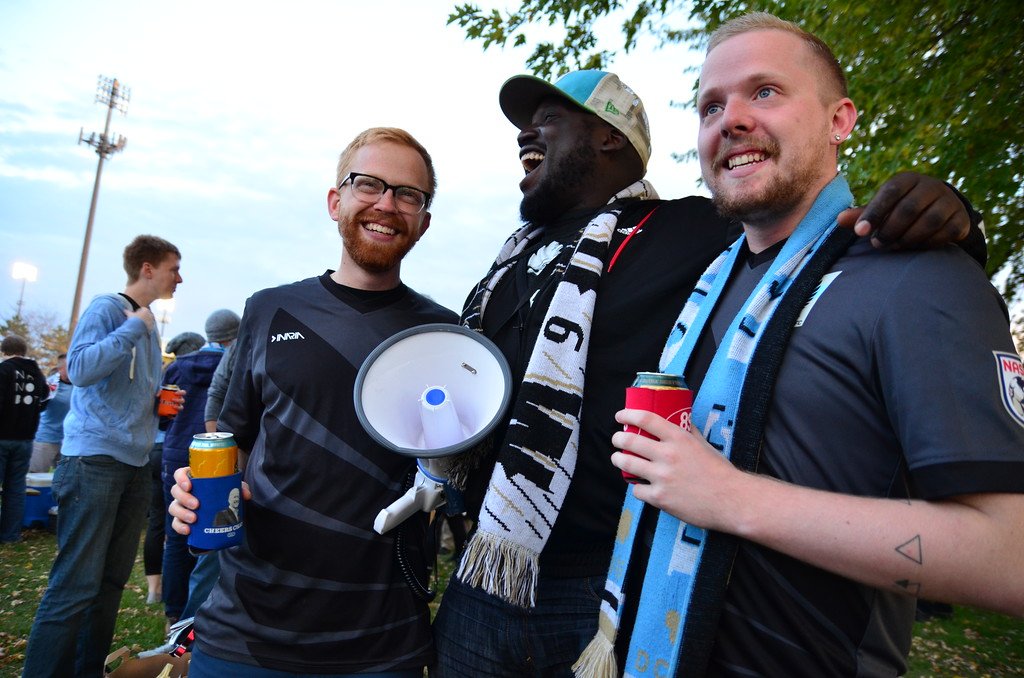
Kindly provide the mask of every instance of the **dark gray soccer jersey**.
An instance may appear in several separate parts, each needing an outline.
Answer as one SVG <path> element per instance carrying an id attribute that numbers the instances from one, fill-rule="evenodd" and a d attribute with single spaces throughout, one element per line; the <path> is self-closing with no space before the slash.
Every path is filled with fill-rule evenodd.
<path id="1" fill-rule="evenodd" d="M 456 315 L 404 286 L 381 293 L 360 292 L 335 284 L 326 272 L 323 276 L 256 293 L 247 303 L 240 331 L 236 362 L 219 427 L 234 433 L 241 448 L 251 451 L 245 474 L 254 498 L 245 506 L 246 543 L 221 553 L 221 579 L 197 618 L 197 640 L 203 652 L 230 661 L 259 664 L 274 669 L 313 673 L 367 672 L 422 667 L 433 660 L 427 605 L 413 596 L 396 565 L 392 535 L 380 536 L 371 529 L 376 514 L 402 494 L 402 484 L 415 463 L 375 444 L 357 421 L 352 401 L 354 379 L 363 360 L 381 341 L 406 328 L 432 322 L 456 322 Z M 425 513 L 409 520 L 425 532 Z"/>
<path id="2" fill-rule="evenodd" d="M 920 253 L 876 253 L 861 239 L 824 279 L 794 332 L 780 371 L 767 424 L 760 471 L 800 485 L 859 496 L 937 499 L 974 492 L 1024 492 L 1024 422 L 1005 401 L 1007 375 L 1020 365 L 1010 339 L 1001 300 L 977 264 L 956 248 Z M 901 668 L 910 645 L 915 599 L 861 585 L 756 545 L 743 541 L 733 570 L 710 671 L 711 675 L 892 675 Z"/>

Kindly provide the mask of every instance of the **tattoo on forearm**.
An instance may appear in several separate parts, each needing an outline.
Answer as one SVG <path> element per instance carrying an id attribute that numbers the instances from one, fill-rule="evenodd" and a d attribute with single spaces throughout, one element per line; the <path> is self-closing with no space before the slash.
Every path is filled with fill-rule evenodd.
<path id="1" fill-rule="evenodd" d="M 895 548 L 896 552 L 919 565 L 923 565 L 923 551 L 920 535 L 915 535 L 913 538 L 901 544 Z M 894 581 L 895 586 L 907 593 L 915 597 L 920 596 L 921 583 L 907 579 Z"/>
<path id="2" fill-rule="evenodd" d="M 898 553 L 920 565 L 923 565 L 923 553 L 920 534 L 899 545 L 895 549 Z"/>
<path id="3" fill-rule="evenodd" d="M 895 585 L 907 593 L 916 597 L 920 596 L 921 583 L 908 580 L 899 580 L 894 582 Z"/>

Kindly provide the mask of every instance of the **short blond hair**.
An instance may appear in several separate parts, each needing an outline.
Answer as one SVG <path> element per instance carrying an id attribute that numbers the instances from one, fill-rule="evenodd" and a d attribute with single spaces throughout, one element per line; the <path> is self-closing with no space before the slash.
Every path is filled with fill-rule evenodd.
<path id="1" fill-rule="evenodd" d="M 359 149 L 372 143 L 387 142 L 405 146 L 413 149 L 421 156 L 427 169 L 429 186 L 428 191 L 432 199 L 437 187 L 437 181 L 431 157 L 423 145 L 418 142 L 411 134 L 399 128 L 387 127 L 374 127 L 366 130 L 357 135 L 341 153 L 338 159 L 336 184 L 340 185 L 349 174 L 354 155 Z"/>
<path id="2" fill-rule="evenodd" d="M 848 97 L 848 86 L 844 71 L 831 49 L 824 41 L 794 23 L 765 12 L 751 12 L 726 21 L 711 34 L 706 52 L 708 54 L 724 41 L 745 33 L 766 30 L 778 30 L 795 35 L 808 45 L 812 54 L 823 67 L 820 71 L 826 84 L 834 88 L 829 94 L 834 94 L 838 98 Z"/>

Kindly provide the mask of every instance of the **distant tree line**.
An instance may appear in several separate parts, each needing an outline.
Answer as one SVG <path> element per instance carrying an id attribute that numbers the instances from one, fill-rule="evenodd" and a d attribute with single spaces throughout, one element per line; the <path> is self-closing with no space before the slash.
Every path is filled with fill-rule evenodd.
<path id="1" fill-rule="evenodd" d="M 70 342 L 70 336 L 66 327 L 58 323 L 54 314 L 40 311 L 30 311 L 20 314 L 16 313 L 0 322 L 0 338 L 15 334 L 25 338 L 29 346 L 28 357 L 36 360 L 44 374 L 48 374 L 56 368 L 57 356 L 66 352 Z"/>

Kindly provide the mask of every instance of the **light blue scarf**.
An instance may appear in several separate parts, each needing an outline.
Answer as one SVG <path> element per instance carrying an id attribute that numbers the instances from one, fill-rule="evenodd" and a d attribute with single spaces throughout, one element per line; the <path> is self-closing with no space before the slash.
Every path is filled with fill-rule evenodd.
<path id="1" fill-rule="evenodd" d="M 836 216 L 853 202 L 846 181 L 840 175 L 825 187 L 731 323 L 710 366 L 693 405 L 692 422 L 715 448 L 742 468 L 747 464 L 733 457 L 737 435 L 754 436 L 743 447 L 756 449 L 769 392 L 761 392 L 752 405 L 761 415 L 748 418 L 747 376 L 755 388 L 772 385 L 775 370 L 750 369 L 753 361 L 765 346 L 776 369 L 784 350 L 795 316 L 823 273 L 851 240 L 845 231 L 829 237 L 835 230 Z M 673 676 L 681 662 L 687 670 L 702 674 L 714 636 L 724 586 L 735 548 L 735 539 L 689 525 L 664 512 L 659 515 L 623 676 L 648 673 Z M 601 608 L 598 633 L 574 667 L 578 677 L 617 676 L 614 654 L 626 576 L 636 544 L 643 504 L 627 491 Z M 743 235 L 710 265 L 689 297 L 666 344 L 660 363 L 661 372 L 683 375 L 700 336 L 726 286 L 744 240 Z M 765 331 L 784 298 L 787 311 L 769 332 Z M 750 418 L 757 419 L 756 432 L 738 430 Z M 793 283 L 807 267 L 798 291 Z M 815 256 L 827 239 L 831 245 Z"/>

